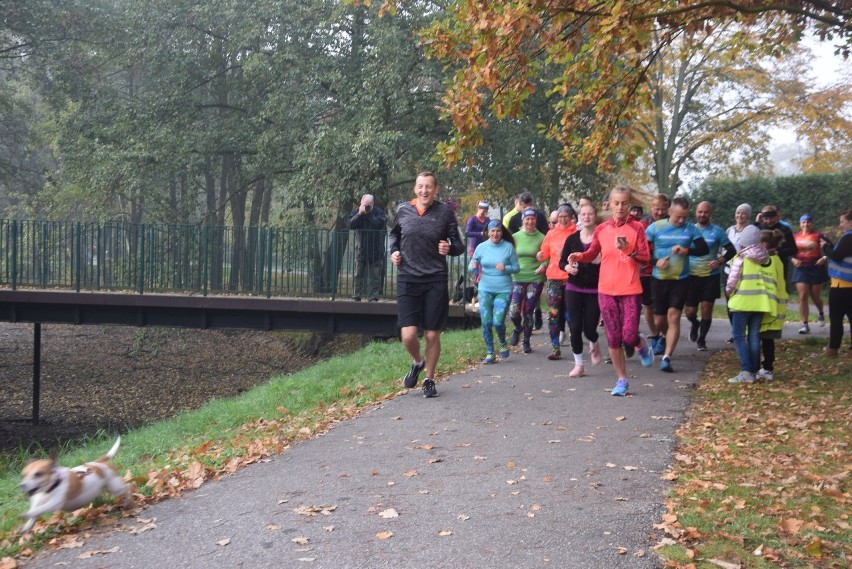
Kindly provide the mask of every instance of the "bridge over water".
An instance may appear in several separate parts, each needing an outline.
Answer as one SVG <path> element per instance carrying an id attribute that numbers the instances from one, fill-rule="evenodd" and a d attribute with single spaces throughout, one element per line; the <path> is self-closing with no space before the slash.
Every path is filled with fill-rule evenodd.
<path id="1" fill-rule="evenodd" d="M 193 225 L 59 222 L 0 220 L 0 321 L 34 323 L 33 388 L 33 421 L 37 423 L 42 323 L 103 324 L 200 328 L 234 328 L 268 330 L 295 329 L 334 333 L 362 333 L 385 337 L 397 337 L 395 292 L 396 278 L 395 268 L 386 257 L 379 302 L 352 302 L 357 242 L 353 231 L 308 228 L 236 227 Z M 477 326 L 477 315 L 465 313 L 464 305 L 450 305 L 449 328 Z M 449 258 L 450 272 L 448 287 L 454 289 L 458 280 L 467 281 L 465 257 Z M 375 236 L 386 241 L 388 232 L 380 231 Z"/>

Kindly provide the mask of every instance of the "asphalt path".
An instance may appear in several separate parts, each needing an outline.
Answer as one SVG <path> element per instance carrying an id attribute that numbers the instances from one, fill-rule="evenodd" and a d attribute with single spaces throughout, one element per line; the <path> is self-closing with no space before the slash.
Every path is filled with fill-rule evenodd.
<path id="1" fill-rule="evenodd" d="M 612 365 L 588 366 L 585 378 L 568 378 L 572 362 L 569 347 L 562 348 L 568 359 L 549 361 L 545 330 L 533 335 L 533 354 L 512 353 L 508 360 L 445 378 L 438 382 L 439 398 L 423 399 L 419 386 L 269 460 L 142 511 L 112 528 L 81 537 L 81 547 L 44 552 L 23 567 L 130 568 L 176 567 L 449 568 L 648 568 L 660 566 L 652 548 L 664 536 L 653 527 L 660 519 L 670 483 L 660 478 L 672 463 L 676 428 L 684 419 L 690 395 L 710 354 L 727 346 L 730 328 L 726 320 L 715 320 L 708 338 L 709 352 L 699 352 L 686 337 L 686 320 L 670 374 L 659 371 L 658 364 L 642 369 L 636 356 L 627 361 L 631 385 L 628 398 L 609 395 L 615 379 Z M 786 327 L 784 338 L 799 337 L 793 324 Z M 827 328 L 812 327 L 813 335 L 827 335 Z"/>

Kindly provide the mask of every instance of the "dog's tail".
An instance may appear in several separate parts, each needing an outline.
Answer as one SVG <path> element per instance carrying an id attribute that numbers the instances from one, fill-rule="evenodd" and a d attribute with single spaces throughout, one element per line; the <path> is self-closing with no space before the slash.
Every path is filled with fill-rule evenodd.
<path id="1" fill-rule="evenodd" d="M 114 458 L 117 453 L 118 450 L 121 442 L 121 436 L 119 436 L 110 451 L 105 455 L 103 456 L 107 459 L 111 459 Z"/>

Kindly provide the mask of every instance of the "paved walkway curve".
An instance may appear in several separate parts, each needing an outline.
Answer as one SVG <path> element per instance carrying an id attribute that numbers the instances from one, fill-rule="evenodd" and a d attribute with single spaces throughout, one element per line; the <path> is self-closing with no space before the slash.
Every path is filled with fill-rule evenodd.
<path id="1" fill-rule="evenodd" d="M 262 464 L 255 465 L 179 498 L 162 502 L 121 523 L 118 529 L 87 537 L 82 548 L 43 553 L 24 567 L 129 568 L 177 567 L 448 568 L 649 568 L 659 566 L 651 547 L 669 484 L 660 478 L 672 461 L 675 428 L 684 418 L 689 396 L 711 352 L 699 352 L 683 337 L 673 359 L 674 375 L 640 367 L 637 357 L 629 359 L 631 397 L 619 398 L 608 394 L 615 380 L 611 365 L 588 367 L 586 378 L 568 379 L 572 359 L 549 362 L 544 331 L 535 334 L 533 354 L 513 353 L 507 361 L 453 376 L 438 383 L 439 398 L 426 400 L 417 389 L 373 409 Z M 730 329 L 726 321 L 715 320 L 708 339 L 710 350 L 724 348 Z M 155 529 L 132 533 L 153 518 Z M 785 338 L 798 337 L 792 324 L 785 331 Z M 318 510 L 313 516 L 298 511 Z"/>

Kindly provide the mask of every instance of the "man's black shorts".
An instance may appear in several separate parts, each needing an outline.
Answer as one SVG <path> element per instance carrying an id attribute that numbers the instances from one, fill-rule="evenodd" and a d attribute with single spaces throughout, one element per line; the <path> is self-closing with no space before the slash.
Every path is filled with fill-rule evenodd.
<path id="1" fill-rule="evenodd" d="M 398 326 L 402 328 L 412 326 L 418 326 L 425 330 L 442 330 L 445 326 L 448 318 L 449 308 L 449 295 L 446 281 L 425 283 L 397 281 Z"/>
<path id="2" fill-rule="evenodd" d="M 656 315 L 666 315 L 670 307 L 681 311 L 685 304 L 687 296 L 689 279 L 671 280 L 663 280 L 652 278 L 653 312 Z"/>
<path id="3" fill-rule="evenodd" d="M 642 297 L 641 302 L 642 306 L 652 306 L 653 304 L 652 283 L 651 285 L 652 276 L 640 276 L 640 281 L 642 288 Z"/>
<path id="4" fill-rule="evenodd" d="M 689 284 L 688 287 L 687 299 L 685 305 L 691 307 L 696 307 L 702 302 L 713 302 L 720 297 L 720 274 L 700 277 L 698 276 L 690 276 L 687 280 Z"/>

